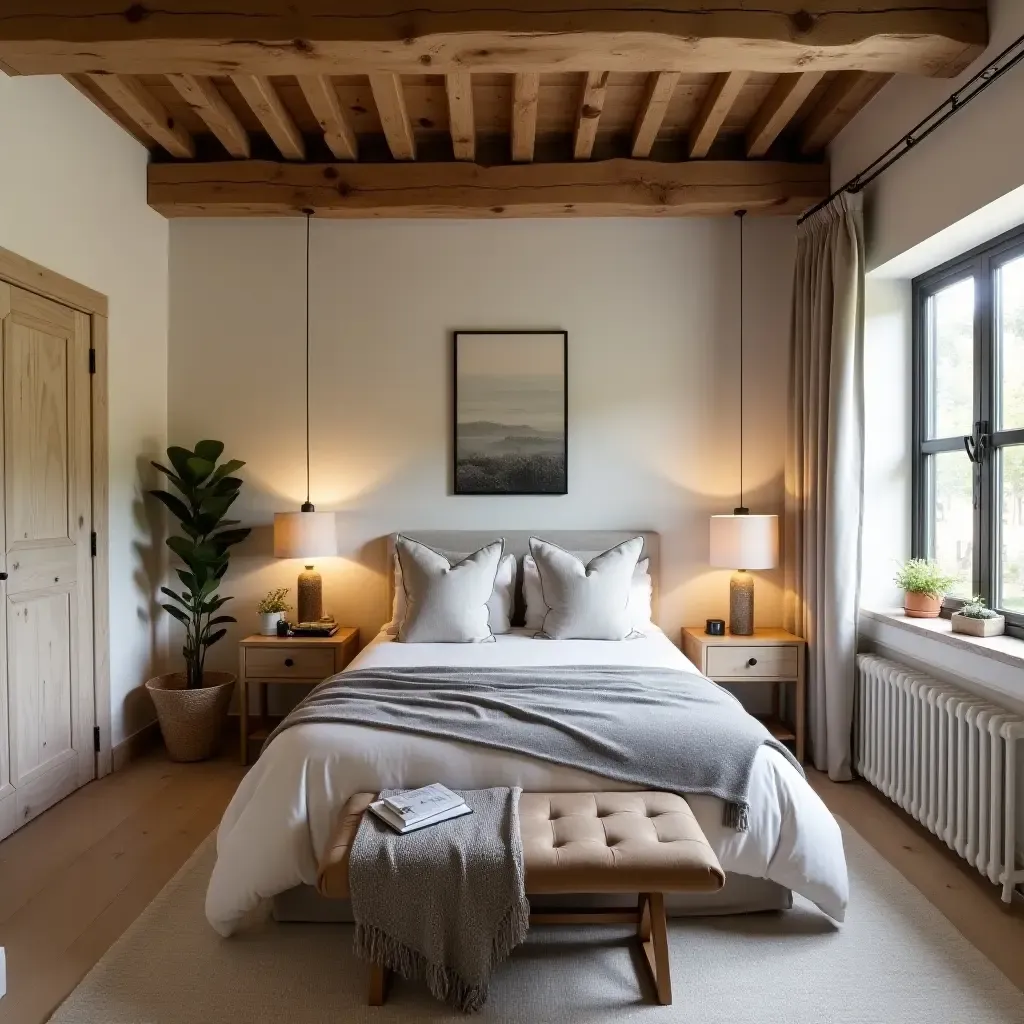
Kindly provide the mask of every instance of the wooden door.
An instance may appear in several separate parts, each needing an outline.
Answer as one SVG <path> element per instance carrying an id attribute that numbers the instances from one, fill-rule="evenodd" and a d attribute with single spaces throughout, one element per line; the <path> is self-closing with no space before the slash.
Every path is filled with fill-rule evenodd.
<path id="1" fill-rule="evenodd" d="M 0 838 L 17 828 L 95 776 L 91 560 L 91 432 L 88 316 L 0 281 L 0 365 L 2 408 L 0 419 L 0 523 L 3 614 L 0 618 Z"/>

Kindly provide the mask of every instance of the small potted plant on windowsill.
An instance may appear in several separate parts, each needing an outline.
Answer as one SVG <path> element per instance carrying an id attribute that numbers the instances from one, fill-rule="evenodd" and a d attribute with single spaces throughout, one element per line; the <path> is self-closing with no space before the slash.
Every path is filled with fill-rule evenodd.
<path id="1" fill-rule="evenodd" d="M 907 561 L 900 566 L 895 577 L 895 583 L 904 593 L 904 612 L 907 617 L 920 618 L 937 618 L 940 614 L 943 597 L 958 581 L 958 577 L 945 574 L 935 561 L 914 558 Z"/>
<path id="2" fill-rule="evenodd" d="M 264 636 L 276 636 L 279 622 L 292 607 L 286 603 L 285 599 L 289 588 L 277 588 L 268 592 L 266 596 L 260 600 L 257 609 L 261 622 L 260 634 Z"/>
<path id="3" fill-rule="evenodd" d="M 990 637 L 1002 635 L 1005 629 L 1005 617 L 986 607 L 984 601 L 979 597 L 974 597 L 951 616 L 952 631 L 978 637 Z"/>

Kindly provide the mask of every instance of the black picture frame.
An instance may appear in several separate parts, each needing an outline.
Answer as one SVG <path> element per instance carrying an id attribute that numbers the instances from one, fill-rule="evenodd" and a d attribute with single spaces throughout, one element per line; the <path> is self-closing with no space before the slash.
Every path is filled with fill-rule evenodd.
<path id="1" fill-rule="evenodd" d="M 452 488 L 455 495 L 555 496 L 568 494 L 568 332 L 563 330 L 486 330 L 454 330 L 452 344 L 453 402 L 452 407 Z M 493 346 L 498 339 L 509 339 L 513 345 L 515 337 L 531 339 L 518 368 L 529 372 L 502 374 L 500 364 L 509 360 L 503 352 L 494 373 L 465 373 L 465 364 L 486 365 L 488 349 L 497 354 Z M 484 383 L 491 376 L 511 383 L 506 393 L 517 395 L 518 409 L 502 409 L 501 389 Z M 518 428 L 518 433 L 501 436 L 501 428 Z M 493 422 L 480 412 L 493 407 Z M 549 339 L 550 352 L 545 351 L 544 337 Z M 535 385 L 524 380 L 529 376 L 538 379 Z M 553 367 L 550 373 L 536 367 Z M 475 343 L 477 352 L 469 354 Z"/>

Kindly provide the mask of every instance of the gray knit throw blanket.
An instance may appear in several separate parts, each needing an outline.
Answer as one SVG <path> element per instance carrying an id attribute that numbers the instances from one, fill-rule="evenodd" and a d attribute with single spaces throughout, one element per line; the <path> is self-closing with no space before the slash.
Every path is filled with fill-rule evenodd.
<path id="1" fill-rule="evenodd" d="M 724 824 L 744 832 L 748 824 L 748 790 L 754 759 L 763 744 L 777 749 L 801 772 L 798 761 L 724 689 L 695 673 L 671 669 L 607 666 L 563 666 L 532 668 L 465 668 L 447 666 L 353 670 L 326 680 L 292 711 L 268 739 L 268 746 L 280 731 L 304 723 L 339 722 L 414 733 L 514 752 L 630 784 L 638 789 L 713 795 L 725 801 Z M 458 785 L 458 779 L 440 779 L 448 785 Z"/>
<path id="2" fill-rule="evenodd" d="M 400 836 L 370 813 L 364 814 L 350 853 L 349 878 L 352 911 L 355 922 L 355 953 L 363 959 L 382 965 L 408 979 L 423 979 L 434 996 L 467 1013 L 481 1009 L 487 998 L 489 977 L 494 966 L 525 940 L 529 925 L 529 905 L 525 895 L 523 857 L 519 828 L 519 789 L 497 788 L 460 792 L 474 813 Z M 402 791 L 384 790 L 382 796 Z"/>

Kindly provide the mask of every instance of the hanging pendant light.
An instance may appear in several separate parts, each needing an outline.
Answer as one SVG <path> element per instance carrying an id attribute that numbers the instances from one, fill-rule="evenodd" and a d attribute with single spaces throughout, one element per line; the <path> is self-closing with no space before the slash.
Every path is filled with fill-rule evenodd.
<path id="1" fill-rule="evenodd" d="M 739 301 L 740 305 L 739 370 L 740 407 L 739 412 L 739 504 L 730 515 L 713 515 L 710 519 L 710 562 L 712 566 L 736 570 L 730 580 L 730 633 L 747 636 L 754 633 L 754 581 L 748 570 L 768 569 L 776 566 L 778 555 L 778 515 L 752 515 L 743 503 L 744 325 L 744 220 L 747 210 L 736 211 L 739 224 Z"/>
<path id="2" fill-rule="evenodd" d="M 310 226 L 313 210 L 303 210 L 306 218 L 305 261 L 305 420 L 306 500 L 299 511 L 274 513 L 274 555 L 279 558 L 300 558 L 310 560 L 317 557 L 337 555 L 337 541 L 335 515 L 330 512 L 317 512 L 310 498 L 310 319 Z M 297 597 L 297 616 L 299 623 L 314 623 L 323 620 L 322 578 L 309 561 L 298 578 Z"/>

